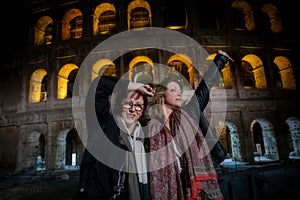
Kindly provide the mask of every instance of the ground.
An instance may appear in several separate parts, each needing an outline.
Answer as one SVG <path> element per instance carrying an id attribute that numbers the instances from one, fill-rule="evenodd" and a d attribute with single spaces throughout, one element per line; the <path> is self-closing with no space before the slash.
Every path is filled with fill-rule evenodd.
<path id="1" fill-rule="evenodd" d="M 217 168 L 218 176 L 220 180 L 220 186 L 226 200 L 250 200 L 254 199 L 258 200 L 262 199 L 264 200 L 282 198 L 286 196 L 286 194 L 293 199 L 300 199 L 300 161 L 293 161 L 286 163 L 276 162 L 278 163 L 261 163 L 257 165 L 250 165 L 230 159 L 227 159 L 222 163 L 222 167 Z M 32 172 L 32 171 L 15 174 L 0 174 L 0 200 L 70 200 L 75 200 L 78 189 L 78 184 L 79 176 L 78 171 L 63 170 L 61 171 L 55 171 L 47 174 L 40 172 Z M 249 176 L 253 181 L 255 178 L 255 186 L 249 184 Z M 232 191 L 228 190 L 229 187 Z"/>
<path id="2" fill-rule="evenodd" d="M 57 171 L 47 175 L 42 173 L 29 172 L 18 174 L 5 175 L 0 178 L 0 200 L 51 200 L 70 200 L 75 199 L 76 194 L 78 190 L 78 183 L 79 177 L 77 172 L 63 171 Z"/>

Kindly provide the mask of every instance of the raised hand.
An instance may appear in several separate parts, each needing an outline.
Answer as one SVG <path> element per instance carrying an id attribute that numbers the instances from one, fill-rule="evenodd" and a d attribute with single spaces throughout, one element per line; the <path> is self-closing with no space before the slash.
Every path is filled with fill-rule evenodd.
<path id="1" fill-rule="evenodd" d="M 225 56 L 230 60 L 233 62 L 235 61 L 225 52 L 221 50 L 218 50 L 218 54 L 221 54 Z"/>

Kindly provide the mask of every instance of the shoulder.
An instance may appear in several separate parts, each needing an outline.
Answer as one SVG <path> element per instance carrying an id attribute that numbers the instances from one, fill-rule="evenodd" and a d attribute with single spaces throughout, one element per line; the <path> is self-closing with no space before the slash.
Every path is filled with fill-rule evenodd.
<path id="1" fill-rule="evenodd" d="M 151 118 L 153 119 L 149 119 L 151 120 L 149 121 L 148 126 L 159 125 L 157 124 L 161 124 L 163 123 L 159 120 L 155 118 Z"/>
<path id="2" fill-rule="evenodd" d="M 149 133 L 149 137 L 153 136 L 159 132 L 162 128 L 163 127 L 163 123 L 160 120 L 156 119 L 151 119 L 148 124 Z"/>

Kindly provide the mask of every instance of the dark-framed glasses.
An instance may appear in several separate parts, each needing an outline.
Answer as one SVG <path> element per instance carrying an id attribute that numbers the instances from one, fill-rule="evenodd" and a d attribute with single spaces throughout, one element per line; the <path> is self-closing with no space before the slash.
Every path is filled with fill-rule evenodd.
<path id="1" fill-rule="evenodd" d="M 134 107 L 136 111 L 142 111 L 143 109 L 143 104 L 137 103 L 134 104 L 132 101 L 128 100 L 124 100 L 122 103 L 123 107 L 129 109 L 133 107 Z"/>

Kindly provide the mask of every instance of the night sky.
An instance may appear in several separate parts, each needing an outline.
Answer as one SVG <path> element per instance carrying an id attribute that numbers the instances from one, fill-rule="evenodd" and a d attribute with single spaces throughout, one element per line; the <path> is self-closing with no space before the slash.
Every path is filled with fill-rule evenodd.
<path id="1" fill-rule="evenodd" d="M 20 53 L 26 46 L 28 42 L 30 27 L 29 29 L 30 19 L 30 9 L 26 4 L 26 0 L 17 0 L 13 1 L 11 0 L 3 4 L 0 16 L 1 18 L 1 26 L 2 24 L 1 33 L 1 42 L 2 46 L 1 57 L 2 63 L 10 60 L 15 55 Z"/>
<path id="2" fill-rule="evenodd" d="M 1 46 L 1 64 L 11 60 L 13 57 L 13 55 L 19 55 L 24 49 L 28 45 L 31 20 L 30 18 L 31 12 L 29 2 L 32 0 L 9 0 L 3 2 L 0 16 L 1 22 L 1 40 L 0 38 Z M 286 14 L 286 16 L 282 16 L 285 23 L 290 23 L 288 28 L 286 27 L 284 28 L 290 32 L 295 32 L 295 30 L 298 30 L 300 23 L 297 7 L 287 3 L 285 6 L 279 7 L 284 11 L 280 14 Z M 298 35 L 295 37 L 298 39 Z M 284 18 L 290 19 L 288 20 Z M 286 1 L 292 1 L 288 0 Z"/>

